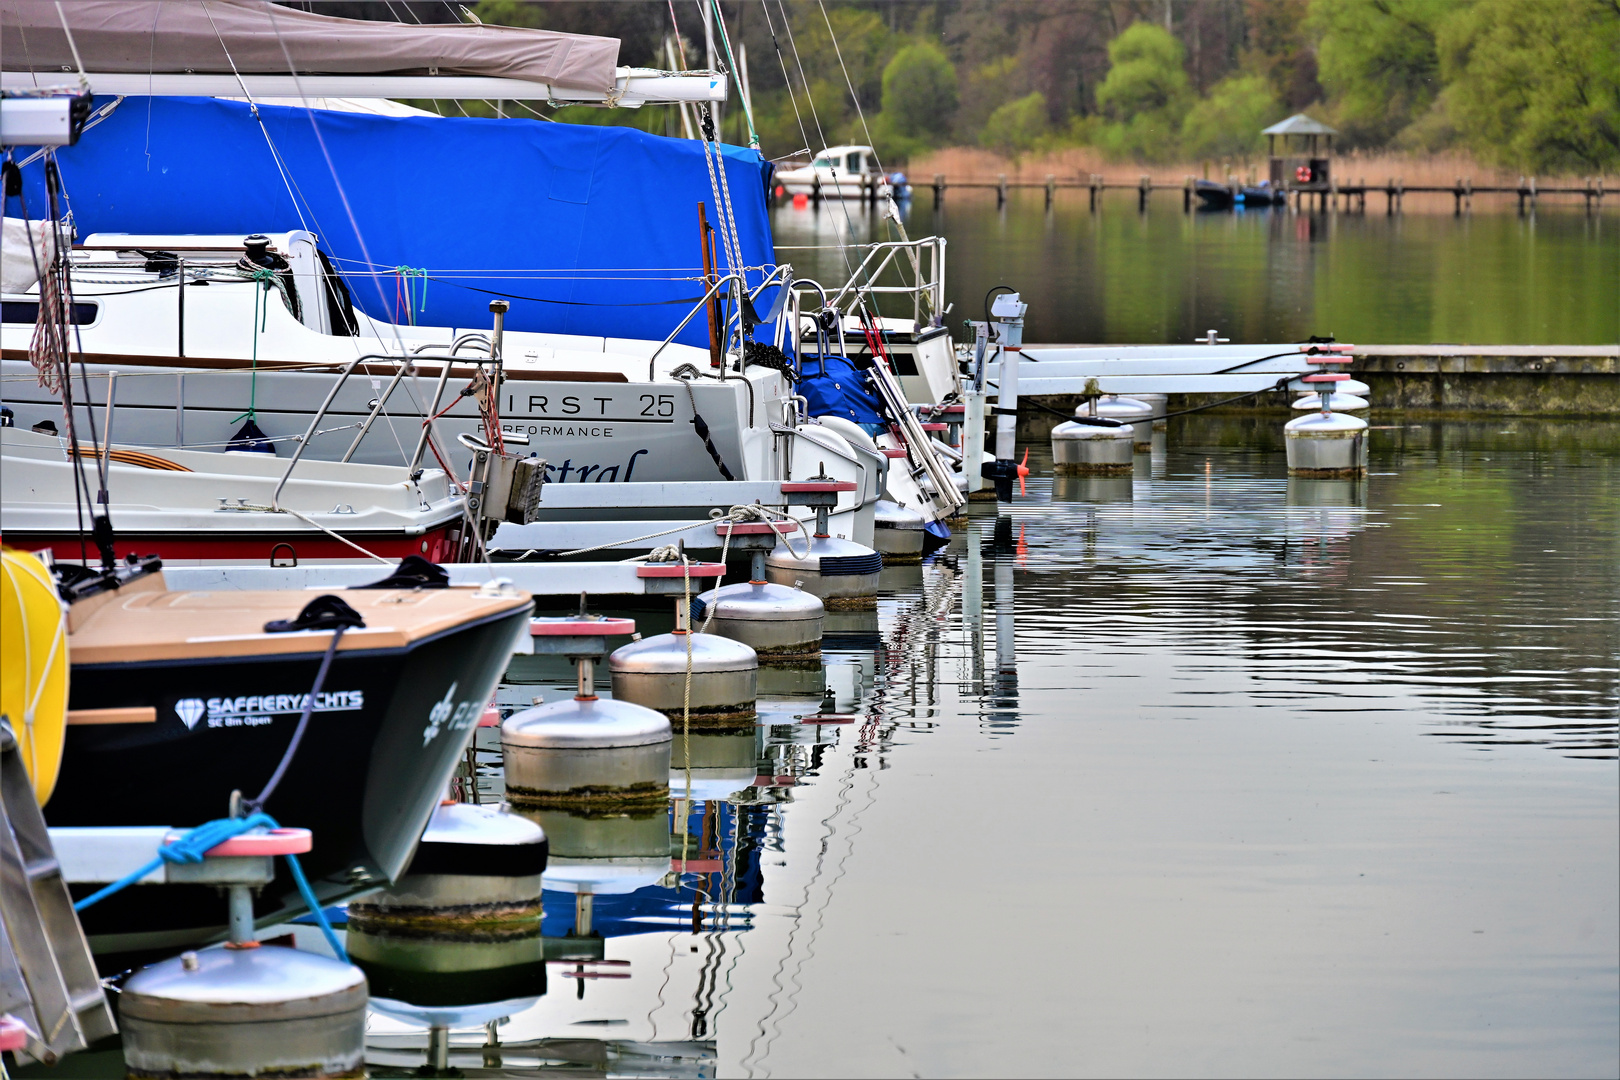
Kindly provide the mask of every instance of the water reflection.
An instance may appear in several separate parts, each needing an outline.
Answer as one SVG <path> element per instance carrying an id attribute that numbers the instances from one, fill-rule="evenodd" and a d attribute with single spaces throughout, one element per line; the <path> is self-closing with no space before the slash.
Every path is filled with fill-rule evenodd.
<path id="1" fill-rule="evenodd" d="M 1123 194 L 1092 214 L 1084 192 L 1063 192 L 1049 212 L 1040 192 L 1015 193 L 999 211 L 992 193 L 956 191 L 936 213 L 927 194 L 902 211 L 912 238 L 938 233 L 948 239 L 947 298 L 960 318 L 979 318 L 985 292 L 997 283 L 1011 284 L 1030 303 L 1025 340 L 1030 343 L 1192 341 L 1213 326 L 1235 341 L 1295 341 L 1314 333 L 1365 343 L 1613 344 L 1620 337 L 1613 283 L 1620 279 L 1619 223 L 1613 209 L 1589 216 L 1576 206 L 1548 207 L 1531 219 L 1485 209 L 1458 220 L 1447 214 L 1182 214 L 1167 199 L 1141 215 Z M 843 282 L 861 257 L 837 246 L 897 238 L 875 215 L 847 205 L 775 209 L 772 220 L 780 260 L 792 263 L 798 276 Z"/>
<path id="2" fill-rule="evenodd" d="M 1620 427 L 1438 425 L 1374 433 L 1372 475 L 1363 481 L 1291 480 L 1250 419 L 1182 424 L 1136 478 L 1054 478 L 1037 450 L 1026 497 L 1004 516 L 983 505 L 930 562 L 888 575 L 877 611 L 830 617 L 823 668 L 762 686 L 756 732 L 692 740 L 690 781 L 677 737 L 669 808 L 640 819 L 547 817 L 553 855 L 542 920 L 548 991 L 495 1025 L 473 1011 L 447 1025 L 446 1060 L 455 1067 L 658 1074 L 1173 1072 L 1207 1059 L 1209 1072 L 1398 1072 L 1423 1059 L 1442 1072 L 1612 1072 L 1617 995 L 1616 720 L 1620 697 L 1615 628 L 1620 610 Z M 378 1011 L 374 1065 L 421 1065 L 432 1017 Z M 501 692 L 513 706 L 567 691 L 569 674 L 533 668 Z M 979 896 L 1011 866 L 1019 883 L 987 924 Z"/>

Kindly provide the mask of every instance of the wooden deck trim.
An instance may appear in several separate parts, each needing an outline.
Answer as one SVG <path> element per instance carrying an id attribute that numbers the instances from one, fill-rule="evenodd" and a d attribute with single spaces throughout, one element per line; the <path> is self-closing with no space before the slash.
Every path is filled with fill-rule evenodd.
<path id="1" fill-rule="evenodd" d="M 151 706 L 69 710 L 66 714 L 66 724 L 71 725 L 94 725 L 148 723 L 155 723 L 157 718 L 156 708 Z"/>

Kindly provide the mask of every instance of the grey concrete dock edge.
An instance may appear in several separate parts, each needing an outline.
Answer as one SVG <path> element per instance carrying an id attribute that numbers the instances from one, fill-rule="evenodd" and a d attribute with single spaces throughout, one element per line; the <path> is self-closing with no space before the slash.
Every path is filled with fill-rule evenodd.
<path id="1" fill-rule="evenodd" d="M 1460 418 L 1491 416 L 1620 416 L 1620 345 L 1562 346 L 1379 345 L 1358 347 L 1352 373 L 1371 387 L 1372 409 L 1415 417 Z M 1019 439 L 1044 439 L 1061 420 L 1023 400 L 1019 420 Z M 1275 412 L 1281 415 L 1290 411 L 1279 397 L 1251 399 L 1210 412 Z M 1226 395 L 1171 395 L 1170 410 L 1218 402 Z M 1034 399 L 1051 408 L 1071 411 L 1080 399 L 1068 394 Z"/>

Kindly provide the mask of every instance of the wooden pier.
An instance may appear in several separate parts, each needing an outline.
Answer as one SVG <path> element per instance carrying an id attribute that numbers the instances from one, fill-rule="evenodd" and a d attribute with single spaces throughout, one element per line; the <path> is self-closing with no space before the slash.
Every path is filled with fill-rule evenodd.
<path id="1" fill-rule="evenodd" d="M 1606 192 L 1603 177 L 1590 178 L 1579 184 L 1544 186 L 1533 176 L 1519 178 L 1517 185 L 1475 185 L 1471 177 L 1460 177 L 1451 185 L 1407 185 L 1401 177 L 1388 177 L 1382 185 L 1368 183 L 1365 179 L 1345 184 L 1297 186 L 1282 189 L 1290 207 L 1299 212 L 1320 211 L 1366 212 L 1368 194 L 1383 194 L 1386 215 L 1402 212 L 1407 194 L 1429 194 L 1452 195 L 1457 216 L 1472 208 L 1474 195 L 1515 195 L 1519 214 L 1533 211 L 1542 197 L 1581 197 L 1588 213 L 1601 210 Z M 1009 180 L 1004 173 L 993 180 L 950 180 L 943 174 L 934 174 L 931 185 L 935 210 L 943 206 L 947 189 L 995 191 L 998 208 L 1006 204 L 1009 190 L 1042 190 L 1047 209 L 1051 207 L 1058 190 L 1086 190 L 1090 211 L 1100 210 L 1102 194 L 1110 190 L 1135 192 L 1138 211 L 1146 211 L 1153 193 L 1179 193 L 1183 212 L 1191 212 L 1197 204 L 1193 176 L 1178 185 L 1165 184 L 1145 175 L 1133 180 L 1109 179 L 1097 174 L 1065 180 L 1049 173 L 1043 181 Z M 1226 183 L 1234 190 L 1246 186 L 1231 177 Z M 913 183 L 914 191 L 924 185 Z"/>

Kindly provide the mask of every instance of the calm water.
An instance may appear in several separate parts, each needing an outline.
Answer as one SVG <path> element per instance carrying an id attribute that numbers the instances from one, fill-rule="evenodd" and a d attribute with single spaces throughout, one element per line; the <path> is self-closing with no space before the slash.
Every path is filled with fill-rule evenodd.
<path id="1" fill-rule="evenodd" d="M 1084 193 L 1060 192 L 1051 212 L 1044 210 L 1042 192 L 1013 193 L 999 212 L 990 192 L 948 192 L 943 211 L 934 212 L 930 192 L 922 192 L 906 216 L 911 237 L 941 234 L 948 239 L 947 289 L 952 321 L 982 318 L 984 293 L 999 283 L 1019 289 L 1030 306 L 1024 339 L 1030 343 L 1188 341 L 1214 327 L 1234 341 L 1286 341 L 1321 333 L 1364 344 L 1615 344 L 1620 341 L 1620 214 L 1613 199 L 1602 213 L 1588 216 L 1577 206 L 1545 206 L 1533 217 L 1488 208 L 1458 219 L 1445 213 L 1300 215 L 1280 210 L 1187 215 L 1167 196 L 1156 196 L 1147 214 L 1137 214 L 1132 193 L 1109 194 L 1100 213 L 1090 213 Z M 782 205 L 773 214 L 778 245 L 832 245 L 889 238 L 886 227 L 853 208 L 827 204 L 817 211 Z M 840 251 L 779 250 L 801 275 L 839 283 L 849 276 Z"/>
<path id="2" fill-rule="evenodd" d="M 730 772 L 711 771 L 686 832 L 660 814 L 652 836 L 703 869 L 595 901 L 605 963 L 551 966 L 550 984 L 454 1030 L 451 1062 L 469 1075 L 952 1076 L 1192 1075 L 1613 1076 L 1620 1068 L 1620 822 L 1615 746 L 1620 674 L 1620 424 L 1434 424 L 1375 430 L 1372 477 L 1361 483 L 1292 480 L 1248 420 L 1204 420 L 1172 430 L 1168 452 L 1140 456 L 1134 480 L 1056 479 L 1039 463 L 1010 519 L 976 503 L 971 521 L 928 566 L 887 570 L 877 614 L 836 617 L 823 671 L 771 679 L 758 730 L 702 757 L 735 755 Z M 402 1075 L 423 1061 L 424 1029 L 379 1015 L 370 1024 L 372 1075 Z M 528 663 L 502 691 L 513 706 L 572 692 L 565 671 Z M 548 891 L 544 932 L 555 939 L 575 929 L 574 897 Z"/>

